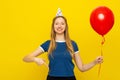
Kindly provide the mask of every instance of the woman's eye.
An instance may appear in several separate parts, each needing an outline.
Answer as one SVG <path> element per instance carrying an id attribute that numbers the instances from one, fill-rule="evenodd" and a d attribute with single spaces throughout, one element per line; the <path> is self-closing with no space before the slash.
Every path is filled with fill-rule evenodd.
<path id="1" fill-rule="evenodd" d="M 55 23 L 55 25 L 58 25 L 58 23 Z"/>
<path id="2" fill-rule="evenodd" d="M 63 25 L 64 25 L 64 23 L 60 23 Z"/>

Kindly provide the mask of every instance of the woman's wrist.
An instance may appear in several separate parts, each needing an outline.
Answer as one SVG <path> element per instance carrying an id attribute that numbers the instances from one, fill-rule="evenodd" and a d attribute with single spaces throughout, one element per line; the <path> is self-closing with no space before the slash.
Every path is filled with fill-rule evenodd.
<path id="1" fill-rule="evenodd" d="M 37 58 L 35 57 L 33 57 L 33 62 L 36 62 Z"/>
<path id="2" fill-rule="evenodd" d="M 95 66 L 97 63 L 97 61 L 95 60 L 93 62 Z"/>

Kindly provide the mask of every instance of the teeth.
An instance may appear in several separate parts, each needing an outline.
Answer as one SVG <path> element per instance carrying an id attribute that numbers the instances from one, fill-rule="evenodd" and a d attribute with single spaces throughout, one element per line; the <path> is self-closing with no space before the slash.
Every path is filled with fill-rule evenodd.
<path id="1" fill-rule="evenodd" d="M 56 29 L 60 31 L 63 29 Z"/>

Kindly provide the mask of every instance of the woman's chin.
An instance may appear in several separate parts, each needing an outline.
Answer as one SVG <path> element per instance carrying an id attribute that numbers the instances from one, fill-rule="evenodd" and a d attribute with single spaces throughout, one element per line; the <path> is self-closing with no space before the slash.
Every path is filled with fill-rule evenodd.
<path id="1" fill-rule="evenodd" d="M 64 34 L 64 32 L 56 32 L 56 34 L 60 34 L 58 35 Z"/>

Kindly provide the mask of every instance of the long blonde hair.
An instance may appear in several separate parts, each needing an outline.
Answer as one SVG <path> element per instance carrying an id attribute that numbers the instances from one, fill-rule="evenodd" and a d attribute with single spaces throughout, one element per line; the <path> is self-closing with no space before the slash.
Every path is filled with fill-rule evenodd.
<path id="1" fill-rule="evenodd" d="M 54 18 L 53 19 L 51 31 L 51 38 L 49 47 L 48 52 L 49 56 L 56 47 L 56 41 L 55 40 L 56 34 L 54 30 L 54 24 L 56 19 L 59 18 L 63 18 L 65 20 L 66 26 L 64 33 L 65 40 L 66 42 L 67 48 L 70 53 L 71 57 L 74 52 L 73 48 L 70 37 L 69 38 L 68 28 L 67 19 L 65 17 L 61 16 L 57 16 Z"/>

